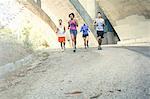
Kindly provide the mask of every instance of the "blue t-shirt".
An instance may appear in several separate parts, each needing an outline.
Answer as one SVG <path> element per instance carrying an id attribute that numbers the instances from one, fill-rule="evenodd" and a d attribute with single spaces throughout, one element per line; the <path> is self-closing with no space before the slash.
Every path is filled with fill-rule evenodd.
<path id="1" fill-rule="evenodd" d="M 88 34 L 88 32 L 90 32 L 88 27 L 85 23 L 81 28 L 80 32 L 83 32 L 84 35 Z"/>

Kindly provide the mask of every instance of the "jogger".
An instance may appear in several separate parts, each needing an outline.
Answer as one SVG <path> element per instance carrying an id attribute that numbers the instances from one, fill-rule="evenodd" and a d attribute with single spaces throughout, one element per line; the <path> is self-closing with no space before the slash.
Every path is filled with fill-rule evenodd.
<path id="1" fill-rule="evenodd" d="M 59 25 L 56 32 L 58 36 L 58 41 L 60 42 L 61 48 L 64 52 L 65 49 L 65 34 L 66 30 L 64 25 L 62 23 L 62 19 L 59 19 Z"/>
<path id="2" fill-rule="evenodd" d="M 69 14 L 70 21 L 68 23 L 68 29 L 70 29 L 71 38 L 72 40 L 73 52 L 76 52 L 76 45 L 77 31 L 78 23 L 76 19 L 74 19 L 75 17 L 74 13 L 70 13 L 72 14 Z"/>
<path id="3" fill-rule="evenodd" d="M 84 40 L 84 42 L 85 50 L 88 46 L 89 48 L 89 32 L 90 32 L 88 27 L 85 23 L 81 28 L 80 32 L 84 33 L 83 34 L 82 36 Z"/>
<path id="4" fill-rule="evenodd" d="M 102 17 L 100 12 L 99 11 L 96 19 L 94 22 L 95 27 L 96 26 L 97 37 L 98 45 L 98 50 L 102 50 L 101 46 L 102 42 L 103 37 L 104 38 L 103 34 L 104 36 L 104 30 L 105 22 L 103 18 Z"/>

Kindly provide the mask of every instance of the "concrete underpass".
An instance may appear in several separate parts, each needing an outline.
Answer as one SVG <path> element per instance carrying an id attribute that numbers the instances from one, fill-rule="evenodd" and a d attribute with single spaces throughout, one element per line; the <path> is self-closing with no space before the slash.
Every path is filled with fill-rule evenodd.
<path id="1" fill-rule="evenodd" d="M 150 99 L 150 0 L 5 0 L 0 2 L 0 99 Z M 68 14 L 74 12 L 79 23 L 77 39 L 77 52 L 73 54 L 71 43 L 67 40 L 71 40 L 69 30 L 66 31 L 66 49 L 63 53 L 57 40 L 56 29 L 58 25 L 58 20 L 61 18 L 67 28 Z M 96 32 L 92 22 L 95 19 L 97 12 L 101 12 L 106 23 L 104 36 L 102 50 L 97 50 Z M 79 31 L 82 24 L 86 23 L 90 28 L 89 45 L 89 49 L 84 49 L 82 35 Z"/>

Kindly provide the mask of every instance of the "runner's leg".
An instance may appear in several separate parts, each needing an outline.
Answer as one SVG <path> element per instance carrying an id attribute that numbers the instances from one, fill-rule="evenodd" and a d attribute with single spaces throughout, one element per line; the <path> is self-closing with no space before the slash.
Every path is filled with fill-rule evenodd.
<path id="1" fill-rule="evenodd" d="M 73 48 L 74 46 L 74 37 L 73 33 L 71 33 L 72 45 Z"/>
<path id="2" fill-rule="evenodd" d="M 75 39 L 76 39 L 73 33 L 71 33 L 71 37 L 72 41 L 73 52 L 77 51 L 74 49 L 76 49 L 75 46 L 75 42 L 76 44 Z"/>
<path id="3" fill-rule="evenodd" d="M 86 37 L 83 37 L 84 41 L 84 46 L 86 50 Z"/>
<path id="4" fill-rule="evenodd" d="M 63 42 L 64 48 L 65 50 L 65 41 Z"/>
<path id="5" fill-rule="evenodd" d="M 98 42 L 99 46 L 98 45 L 98 50 L 101 50 L 102 39 L 100 35 L 98 38 Z"/>
<path id="6" fill-rule="evenodd" d="M 61 43 L 61 49 L 63 49 L 63 43 L 61 41 L 60 45 Z"/>
<path id="7" fill-rule="evenodd" d="M 74 46 L 76 50 L 76 38 L 78 37 L 74 36 Z"/>
<path id="8" fill-rule="evenodd" d="M 86 37 L 87 41 L 86 40 L 87 43 L 87 47 L 89 47 L 89 36 Z"/>
<path id="9" fill-rule="evenodd" d="M 76 52 L 76 36 L 74 34 L 74 48 L 73 52 Z"/>

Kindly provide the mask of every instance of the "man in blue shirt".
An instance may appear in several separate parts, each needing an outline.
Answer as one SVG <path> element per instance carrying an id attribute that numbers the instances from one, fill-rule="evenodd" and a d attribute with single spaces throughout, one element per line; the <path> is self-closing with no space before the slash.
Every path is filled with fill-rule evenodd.
<path id="1" fill-rule="evenodd" d="M 88 45 L 89 41 L 89 33 L 90 31 L 87 25 L 86 24 L 82 24 L 84 25 L 80 28 L 82 29 L 79 31 L 83 33 L 82 37 L 83 35 L 85 49 L 90 46 Z"/>

